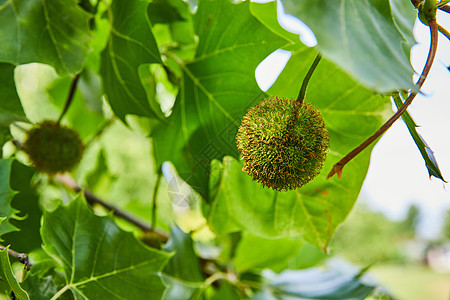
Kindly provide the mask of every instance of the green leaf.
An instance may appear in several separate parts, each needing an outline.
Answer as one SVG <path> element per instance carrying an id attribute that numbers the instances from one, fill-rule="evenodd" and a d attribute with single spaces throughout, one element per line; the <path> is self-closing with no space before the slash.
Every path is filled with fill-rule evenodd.
<path id="1" fill-rule="evenodd" d="M 284 238 L 285 239 L 265 239 L 249 234 L 245 234 L 241 240 L 237 248 L 235 257 L 233 259 L 234 266 L 237 271 L 241 272 L 253 269 L 261 269 L 270 268 L 276 271 L 282 270 L 288 267 L 288 262 L 289 258 L 295 256 L 299 251 L 303 243 L 301 240 L 296 240 Z"/>
<path id="2" fill-rule="evenodd" d="M 111 24 L 111 28 L 110 37 L 106 49 L 102 52 L 101 67 L 100 72 L 103 78 L 104 89 L 110 104 L 114 112 L 120 119 L 124 120 L 126 114 L 132 114 L 162 119 L 164 118 L 159 105 L 154 98 L 148 98 L 144 88 L 140 73 L 140 68 L 148 68 L 151 63 L 162 63 L 159 51 L 152 32 L 151 25 L 147 13 L 148 1 L 136 0 L 129 1 L 113 1 L 111 7 L 108 11 Z"/>
<path id="3" fill-rule="evenodd" d="M 0 126 L 0 159 L 3 158 L 3 146 L 8 140 L 12 139 L 11 133 L 10 132 L 10 128 L 8 127 L 4 127 Z"/>
<path id="4" fill-rule="evenodd" d="M 183 178 L 203 196 L 207 196 L 209 169 L 211 159 L 220 159 L 226 155 L 238 156 L 234 138 L 238 127 L 247 107 L 261 99 L 264 95 L 257 85 L 255 78 L 255 68 L 265 57 L 278 48 L 284 45 L 288 42 L 276 35 L 263 26 L 249 11 L 249 2 L 232 3 L 228 0 L 204 0 L 199 2 L 195 23 L 196 32 L 199 37 L 199 43 L 194 59 L 185 63 L 171 55 L 167 55 L 177 61 L 182 69 L 182 83 L 168 125 L 161 125 L 152 132 L 155 143 L 155 156 L 159 165 L 166 161 L 172 161 Z"/>
<path id="5" fill-rule="evenodd" d="M 250 299 L 255 300 L 278 299 L 282 300 L 299 299 L 339 299 L 364 300 L 374 290 L 375 286 L 373 283 L 367 283 L 360 278 L 358 272 L 347 270 L 341 263 L 334 266 L 332 265 L 326 270 L 315 268 L 295 271 L 287 270 L 278 274 L 268 271 L 264 272 L 264 277 L 266 277 L 265 288 Z"/>
<path id="6" fill-rule="evenodd" d="M 297 190 L 288 192 L 276 192 L 262 186 L 241 170 L 242 164 L 230 157 L 226 157 L 222 164 L 217 161 L 211 164 L 211 196 L 213 203 L 208 214 L 208 219 L 214 231 L 220 234 L 241 230 L 246 230 L 259 237 L 280 237 L 301 236 L 310 243 L 325 250 L 337 226 L 343 222 L 355 203 L 368 168 L 370 155 L 370 148 L 359 155 L 346 166 L 342 179 L 334 178 L 326 181 L 326 174 L 338 160 L 358 145 L 381 126 L 391 110 L 387 98 L 376 95 L 358 84 L 329 61 L 323 58 L 311 79 L 306 95 L 306 101 L 311 102 L 321 112 L 330 135 L 330 148 L 322 173 L 309 183 Z M 311 48 L 303 47 L 293 54 L 286 67 L 268 93 L 282 97 L 296 98 L 299 88 L 299 78 L 303 78 L 317 53 Z"/>
<path id="7" fill-rule="evenodd" d="M 291 33 L 283 28 L 280 24 L 278 20 L 277 5 L 277 1 L 269 1 L 271 2 L 262 3 L 254 2 L 250 2 L 250 9 L 252 13 L 258 20 L 277 34 L 281 36 L 287 40 L 292 44 L 297 44 L 302 45 L 298 34 Z"/>
<path id="8" fill-rule="evenodd" d="M 20 212 L 18 220 L 12 219 L 9 221 L 20 230 L 7 233 L 3 237 L 7 244 L 10 244 L 15 251 L 28 253 L 36 249 L 41 247 L 42 242 L 39 231 L 42 212 L 39 203 L 39 198 L 32 186 L 32 179 L 36 172 L 34 168 L 26 166 L 14 159 L 11 166 L 10 184 L 12 189 L 18 192 L 12 200 L 12 207 Z"/>
<path id="9" fill-rule="evenodd" d="M 42 249 L 39 249 L 30 253 L 30 259 L 33 263 L 32 268 L 24 274 L 24 278 L 21 284 L 22 288 L 26 290 L 31 299 L 36 300 L 46 300 L 51 299 L 54 294 L 65 285 L 65 280 L 64 273 L 58 270 L 58 263 L 53 259 Z M 73 295 L 66 293 L 58 298 L 58 300 L 73 300 Z"/>
<path id="10" fill-rule="evenodd" d="M 10 223 L 9 220 L 10 219 L 16 218 L 17 211 L 11 207 L 11 201 L 16 193 L 16 192 L 11 189 L 10 184 L 10 178 L 12 159 L 0 159 L 0 218 L 6 218 L 6 220 L 0 223 L 0 236 L 4 235 L 3 234 L 18 230 L 15 226 Z"/>
<path id="11" fill-rule="evenodd" d="M 417 12 L 411 2 L 407 0 L 390 0 L 391 9 L 394 21 L 403 36 L 408 42 L 408 52 L 410 47 L 416 43 L 413 33 L 413 29 L 417 15 Z"/>
<path id="12" fill-rule="evenodd" d="M 27 293 L 22 289 L 17 280 L 11 268 L 11 264 L 9 258 L 8 251 L 8 247 L 0 251 L 0 279 L 7 282 L 7 284 L 12 292 L 14 292 L 15 298 L 13 299 L 24 300 L 28 300 L 30 299 Z"/>
<path id="13" fill-rule="evenodd" d="M 403 14 L 396 9 L 403 6 L 410 6 L 409 12 L 415 9 L 409 0 L 395 1 L 394 15 L 388 0 L 347 1 L 325 0 L 312 1 L 304 0 L 283 0 L 286 12 L 299 18 L 307 24 L 313 31 L 317 39 L 319 48 L 324 57 L 332 61 L 365 86 L 380 93 L 387 93 L 396 90 L 406 90 L 414 87 L 412 77 L 414 71 L 410 63 L 409 54 L 412 44 L 412 27 L 415 17 L 411 13 Z M 405 21 L 400 22 L 405 17 Z"/>
<path id="14" fill-rule="evenodd" d="M 238 293 L 238 289 L 235 285 L 231 284 L 226 281 L 221 281 L 219 286 L 218 289 L 214 289 L 213 292 L 214 290 L 213 296 L 207 298 L 210 300 L 239 300 L 243 299 L 243 295 Z"/>
<path id="15" fill-rule="evenodd" d="M 198 297 L 203 293 L 202 285 L 198 283 L 195 283 L 181 280 L 174 277 L 169 276 L 166 274 L 162 274 L 162 279 L 167 288 L 166 289 L 161 299 L 164 300 L 184 300 L 203 299 Z"/>
<path id="16" fill-rule="evenodd" d="M 171 234 L 167 243 L 163 246 L 163 250 L 168 252 L 175 251 L 175 255 L 172 257 L 164 268 L 163 272 L 172 276 L 186 281 L 195 282 L 202 282 L 204 279 L 201 273 L 201 269 L 198 258 L 194 252 L 192 239 L 190 235 L 183 232 L 179 227 L 176 226 L 171 228 Z"/>
<path id="17" fill-rule="evenodd" d="M 440 179 L 445 182 L 446 182 L 443 177 L 438 166 L 435 158 L 433 152 L 422 137 L 417 131 L 416 128 L 418 127 L 407 110 L 402 114 L 402 118 L 406 125 L 425 162 L 428 172 L 430 177 L 433 176 Z M 401 107 L 403 103 L 402 97 L 397 95 L 392 97 L 398 109 Z"/>
<path id="18" fill-rule="evenodd" d="M 48 64 L 54 67 L 59 74 L 75 74 L 82 69 L 89 47 L 88 43 L 90 38 L 89 27 L 90 15 L 80 8 L 76 1 L 58 0 L 29 0 L 25 1 L 11 0 L 0 3 L 0 20 L 4 25 L 0 27 L 0 61 L 9 62 L 15 64 L 23 64 L 37 62 Z"/>
<path id="19" fill-rule="evenodd" d="M 164 24 L 168 24 L 171 34 L 173 40 L 182 45 L 186 45 L 195 43 L 194 29 L 191 15 L 188 4 L 182 0 L 155 0 L 148 6 L 149 17 L 153 24 L 161 23 Z"/>
<path id="20" fill-rule="evenodd" d="M 14 79 L 14 72 L 15 66 L 5 63 L 0 63 L 0 82 L 2 83 L 0 86 L 0 126 L 8 125 L 12 122 L 17 121 L 26 121 L 25 115 L 19 97 L 17 93 L 16 87 Z"/>
<path id="21" fill-rule="evenodd" d="M 139 243 L 131 234 L 123 231 L 108 217 L 99 217 L 93 214 L 87 207 L 83 199 L 79 198 L 71 202 L 68 206 L 60 207 L 53 212 L 48 212 L 44 214 L 41 232 L 45 250 L 55 259 L 59 262 L 64 269 L 67 284 L 55 294 L 52 300 L 70 290 L 76 299 L 144 299 L 150 295 L 156 299 L 162 296 L 164 288 L 158 275 L 160 271 L 170 257 L 169 254 L 148 248 Z"/>

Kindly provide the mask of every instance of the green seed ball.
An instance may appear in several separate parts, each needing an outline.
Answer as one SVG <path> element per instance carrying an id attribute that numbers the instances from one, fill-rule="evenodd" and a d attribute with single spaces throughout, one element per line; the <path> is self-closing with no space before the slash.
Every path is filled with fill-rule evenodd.
<path id="1" fill-rule="evenodd" d="M 237 146 L 243 162 L 243 170 L 263 185 L 279 191 L 297 189 L 310 181 L 319 174 L 323 166 L 329 146 L 329 135 L 321 115 L 310 103 L 304 102 L 300 104 L 294 99 L 274 97 L 269 97 L 262 100 L 255 106 L 251 108 L 243 118 L 236 137 L 237 141 Z"/>
<path id="2" fill-rule="evenodd" d="M 28 155 L 32 163 L 37 170 L 44 173 L 52 174 L 69 171 L 79 163 L 83 154 L 84 148 L 83 144 L 77 132 L 71 129 L 53 121 L 44 121 L 28 131 L 26 139 L 24 143 L 24 150 Z"/>

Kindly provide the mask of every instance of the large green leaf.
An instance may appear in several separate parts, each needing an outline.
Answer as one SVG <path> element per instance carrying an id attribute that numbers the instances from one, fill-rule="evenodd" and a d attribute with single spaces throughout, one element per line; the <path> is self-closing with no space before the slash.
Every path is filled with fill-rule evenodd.
<path id="1" fill-rule="evenodd" d="M 193 300 L 202 299 L 201 296 L 203 292 L 202 284 L 193 282 L 186 281 L 173 277 L 163 274 L 162 279 L 167 288 L 163 295 L 161 299 L 164 300 Z"/>
<path id="2" fill-rule="evenodd" d="M 131 234 L 123 231 L 108 217 L 98 217 L 89 210 L 83 200 L 79 198 L 71 202 L 68 206 L 60 207 L 53 212 L 44 214 L 41 232 L 45 250 L 63 266 L 67 284 L 55 294 L 52 299 L 54 299 L 70 290 L 75 299 L 145 299 L 149 297 L 159 299 L 164 291 L 164 287 L 158 275 L 160 271 L 170 257 L 170 254 L 148 248 L 139 243 Z"/>
<path id="3" fill-rule="evenodd" d="M 332 63 L 326 60 L 322 60 L 312 78 L 307 91 L 306 101 L 312 102 L 322 114 L 330 135 L 330 150 L 324 165 L 324 171 L 312 181 L 298 190 L 287 192 L 276 192 L 262 186 L 241 170 L 241 163 L 230 157 L 226 157 L 223 162 L 216 161 L 212 162 L 211 191 L 213 204 L 209 212 L 208 219 L 213 229 L 218 233 L 225 233 L 241 230 L 247 230 L 257 236 L 270 237 L 302 236 L 309 242 L 323 249 L 327 246 L 337 226 L 343 222 L 356 200 L 368 169 L 370 154 L 370 149 L 365 150 L 347 165 L 342 179 L 334 178 L 326 181 L 326 174 L 337 161 L 381 126 L 387 115 L 391 111 L 389 102 L 386 98 L 376 95 L 359 85 Z M 283 97 L 297 97 L 299 83 L 306 73 L 316 54 L 314 49 L 303 47 L 293 54 L 286 67 L 268 93 Z"/>
<path id="4" fill-rule="evenodd" d="M 279 22 L 278 17 L 277 8 L 278 4 L 277 1 L 271 1 L 266 3 L 252 2 L 250 4 L 250 8 L 253 15 L 262 23 L 273 31 L 287 40 L 292 44 L 302 44 L 298 34 L 293 33 L 288 31 L 283 28 Z"/>
<path id="5" fill-rule="evenodd" d="M 18 229 L 8 221 L 11 219 L 16 218 L 17 211 L 11 207 L 11 201 L 14 196 L 17 193 L 11 189 L 10 184 L 10 178 L 12 159 L 0 159 L 0 219 L 7 219 L 0 223 L 0 236 L 4 235 L 3 234 L 18 230 Z"/>
<path id="6" fill-rule="evenodd" d="M 155 155 L 159 165 L 165 161 L 172 161 L 183 178 L 203 196 L 207 195 L 208 186 L 209 164 L 212 159 L 220 159 L 225 155 L 239 156 L 233 139 L 246 108 L 264 96 L 255 81 L 255 69 L 262 60 L 273 51 L 287 43 L 287 41 L 276 35 L 263 26 L 250 12 L 248 2 L 233 3 L 228 0 L 201 0 L 199 4 L 195 22 L 196 33 L 200 38 L 195 58 L 186 63 L 175 57 L 182 69 L 182 81 L 179 93 L 168 125 L 162 125 L 152 132 L 155 143 Z"/>
<path id="7" fill-rule="evenodd" d="M 78 72 L 82 69 L 86 55 L 89 49 L 88 43 L 90 38 L 89 29 L 89 23 L 90 15 L 83 10 L 77 5 L 77 1 L 69 0 L 12 0 L 8 1 L 1 1 L 0 8 L 0 50 L 0 61 L 9 62 L 15 64 L 23 64 L 33 62 L 39 62 L 51 65 L 61 74 L 73 74 Z"/>
<path id="8" fill-rule="evenodd" d="M 191 236 L 182 231 L 179 227 L 176 226 L 171 228 L 171 234 L 169 240 L 163 247 L 164 250 L 170 252 L 175 250 L 175 254 L 168 262 L 163 271 L 167 274 L 185 281 L 196 282 L 202 282 L 204 279 L 201 273 L 201 269 L 199 261 L 193 249 L 193 242 Z"/>
<path id="9" fill-rule="evenodd" d="M 19 97 L 17 93 L 16 86 L 14 80 L 14 72 L 15 66 L 5 63 L 0 63 L 0 82 L 2 83 L 0 86 L 0 126 L 8 125 L 14 121 L 22 121 L 26 120 L 25 116 Z"/>
<path id="10" fill-rule="evenodd" d="M 265 239 L 246 233 L 241 240 L 236 250 L 236 254 L 233 260 L 234 266 L 237 271 L 241 272 L 253 269 L 261 269 L 270 268 L 276 271 L 284 269 L 288 267 L 288 262 L 289 258 L 295 256 L 300 250 L 304 242 L 300 240 L 288 239 L 289 238 L 279 239 Z"/>
<path id="11" fill-rule="evenodd" d="M 19 161 L 14 160 L 11 167 L 10 184 L 12 189 L 18 192 L 12 200 L 12 207 L 20 212 L 19 215 L 21 219 L 10 219 L 10 223 L 15 226 L 20 230 L 7 233 L 3 237 L 7 244 L 10 244 L 15 251 L 28 253 L 36 249 L 41 247 L 42 242 L 39 230 L 42 211 L 39 205 L 39 198 L 35 190 L 32 185 L 32 180 L 37 171 L 34 168 L 23 165 Z"/>
<path id="12" fill-rule="evenodd" d="M 407 46 L 408 52 L 411 45 L 416 43 L 412 30 L 414 26 L 417 16 L 417 12 L 411 4 L 411 2 L 407 0 L 390 0 L 391 9 L 394 21 L 404 38 L 408 41 Z"/>
<path id="13" fill-rule="evenodd" d="M 182 0 L 153 0 L 148 9 L 150 19 L 153 24 L 159 23 L 168 24 L 171 34 L 172 39 L 176 42 L 182 45 L 195 43 L 194 31 L 192 21 L 192 16 L 189 9 L 188 3 Z"/>
<path id="14" fill-rule="evenodd" d="M 30 259 L 33 264 L 29 271 L 24 273 L 22 282 L 21 283 L 22 288 L 27 292 L 31 299 L 36 300 L 46 300 L 51 299 L 53 295 L 65 285 L 65 278 L 64 273 L 57 269 L 61 268 L 56 261 L 49 256 L 43 249 L 39 249 L 30 253 Z M 69 293 L 65 293 L 58 298 L 58 300 L 74 300 L 73 296 Z"/>
<path id="15" fill-rule="evenodd" d="M 129 1 L 113 1 L 111 7 L 108 11 L 111 24 L 110 32 L 110 36 L 106 49 L 102 52 L 101 73 L 103 79 L 104 89 L 114 113 L 120 118 L 124 120 L 126 114 L 132 114 L 151 117 L 164 118 L 159 105 L 154 98 L 148 98 L 146 91 L 143 86 L 143 81 L 140 74 L 152 63 L 161 63 L 161 57 L 152 32 L 151 25 L 147 13 L 147 7 L 150 2 L 143 0 L 131 0 Z"/>
<path id="16" fill-rule="evenodd" d="M 391 91 L 408 89 L 413 87 L 412 76 L 414 72 L 410 64 L 409 53 L 413 39 L 412 34 L 412 27 L 415 17 L 412 13 L 414 9 L 413 5 L 407 0 L 392 1 L 395 5 L 392 9 L 389 0 L 368 0 L 364 1 L 326 0 L 311 1 L 305 0 L 283 0 L 286 12 L 299 18 L 307 24 L 313 31 L 317 39 L 320 52 L 327 58 L 335 63 L 357 80 L 369 88 L 381 93 L 386 93 Z"/>
<path id="17" fill-rule="evenodd" d="M 17 280 L 11 268 L 11 264 L 9 258 L 8 252 L 8 248 L 4 248 L 6 249 L 0 250 L 0 279 L 6 282 L 9 290 L 13 292 L 15 297 L 14 299 L 22 300 L 26 300 L 30 299 L 27 293 L 22 289 Z"/>

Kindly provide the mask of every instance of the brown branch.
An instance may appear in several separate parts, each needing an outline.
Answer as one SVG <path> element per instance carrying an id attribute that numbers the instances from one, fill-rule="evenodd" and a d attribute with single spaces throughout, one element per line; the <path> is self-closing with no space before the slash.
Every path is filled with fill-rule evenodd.
<path id="1" fill-rule="evenodd" d="M 11 256 L 16 258 L 20 263 L 24 264 L 24 268 L 28 271 L 32 265 L 29 260 L 28 254 L 23 253 L 19 253 L 13 250 L 8 248 L 8 254 Z M 3 250 L 8 247 L 6 247 L 2 245 L 0 245 L 0 250 Z"/>
<path id="2" fill-rule="evenodd" d="M 139 228 L 145 232 L 156 231 L 154 228 L 142 222 L 131 215 L 123 211 L 115 206 L 110 204 L 99 198 L 87 190 L 83 190 L 75 181 L 69 174 L 57 174 L 54 178 L 65 186 L 71 189 L 77 193 L 83 191 L 87 202 L 90 205 L 98 204 L 108 210 L 113 212 L 114 215 L 122 219 L 123 219 Z M 158 232 L 160 235 L 169 238 L 164 233 Z"/>
<path id="3" fill-rule="evenodd" d="M 418 92 L 411 92 L 409 96 L 403 104 L 393 116 L 379 129 L 371 136 L 361 144 L 350 152 L 343 158 L 333 166 L 327 177 L 327 179 L 331 178 L 336 173 L 340 179 L 342 176 L 342 171 L 343 167 L 357 155 L 381 136 L 385 132 L 390 128 L 395 121 L 399 119 L 402 114 L 406 111 L 407 107 L 411 104 Z M 430 30 L 431 40 L 430 48 L 425 66 L 416 84 L 417 90 L 420 90 L 430 70 L 434 60 L 436 53 L 438 41 L 438 28 L 436 20 L 428 20 Z"/>

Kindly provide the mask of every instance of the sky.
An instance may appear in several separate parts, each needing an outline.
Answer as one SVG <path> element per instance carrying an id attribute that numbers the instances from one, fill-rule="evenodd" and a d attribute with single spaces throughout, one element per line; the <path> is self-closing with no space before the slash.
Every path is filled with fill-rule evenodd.
<path id="1" fill-rule="evenodd" d="M 371 157 L 371 163 L 358 200 L 367 203 L 369 207 L 376 211 L 380 211 L 393 220 L 400 220 L 405 217 L 411 203 L 419 206 L 421 210 L 421 218 L 418 229 L 421 236 L 432 239 L 438 235 L 441 227 L 446 210 L 450 208 L 450 186 L 436 178 L 430 178 L 420 153 L 402 120 L 398 120 L 383 136 L 373 149 Z M 418 132 L 433 151 L 444 179 L 450 181 L 450 133 L 450 73 L 447 68 L 450 64 L 450 41 L 440 34 L 437 54 L 434 64 L 422 89 L 422 95 L 418 95 L 408 110 L 418 126 Z M 289 59 L 290 53 L 279 49 L 264 60 L 256 70 L 256 79 L 262 90 L 267 90 L 276 78 L 273 74 L 279 74 Z M 414 33 L 417 43 L 411 50 L 411 63 L 416 72 L 420 74 L 426 59 L 430 41 L 428 27 L 417 21 L 414 28 Z M 291 31 L 300 34 L 301 39 L 307 46 L 313 46 L 317 43 L 313 34 L 306 25 L 293 16 L 287 16 L 279 5 L 278 17 L 282 26 Z M 450 14 L 438 12 L 438 23 L 450 31 Z"/>

